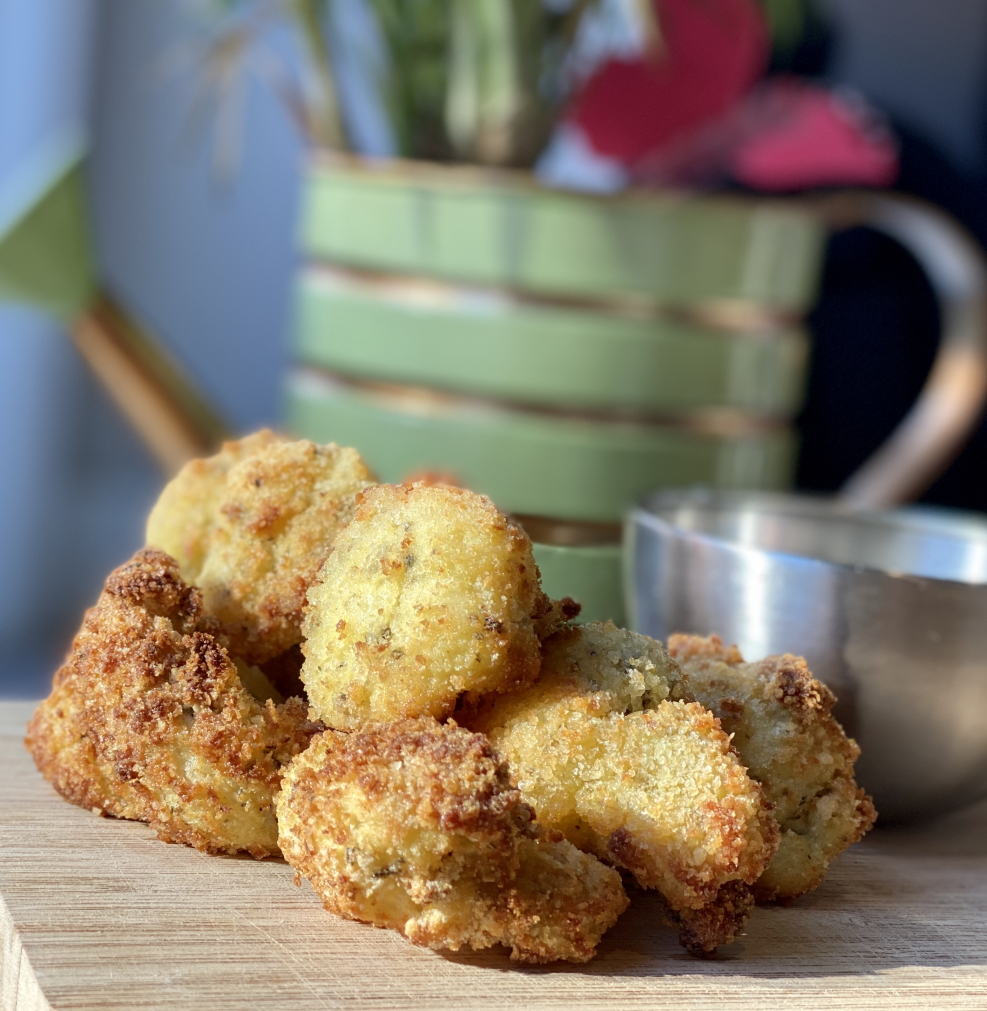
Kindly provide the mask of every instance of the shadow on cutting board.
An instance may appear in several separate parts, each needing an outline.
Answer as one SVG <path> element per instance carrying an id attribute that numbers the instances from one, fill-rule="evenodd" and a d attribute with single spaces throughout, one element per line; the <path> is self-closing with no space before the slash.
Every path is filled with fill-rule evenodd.
<path id="1" fill-rule="evenodd" d="M 537 974 L 565 972 L 595 976 L 647 977 L 670 976 L 789 978 L 875 975 L 898 968 L 919 966 L 940 969 L 987 965 L 987 939 L 981 927 L 987 900 L 985 861 L 987 857 L 987 804 L 981 804 L 936 822 L 911 828 L 880 829 L 836 860 L 823 887 L 788 906 L 756 907 L 743 937 L 709 961 L 692 958 L 678 945 L 675 932 L 663 924 L 659 901 L 652 893 L 631 890 L 632 905 L 601 943 L 597 959 L 584 965 L 514 966 L 497 950 L 469 955 L 445 953 L 449 961 L 497 971 Z"/>

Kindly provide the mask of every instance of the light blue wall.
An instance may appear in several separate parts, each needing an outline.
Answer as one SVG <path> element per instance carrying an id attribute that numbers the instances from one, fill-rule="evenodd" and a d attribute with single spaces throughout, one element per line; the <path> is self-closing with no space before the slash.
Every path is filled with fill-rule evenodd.
<path id="1" fill-rule="evenodd" d="M 79 424 L 89 390 L 76 357 L 61 329 L 47 318 L 26 308 L 0 306 L 0 579 L 0 688 L 15 680 L 27 692 L 31 676 L 64 645 L 83 590 L 80 581 L 84 486 L 78 467 L 83 426 Z M 17 175 L 18 169 L 56 132 L 81 129 L 87 116 L 90 46 L 96 9 L 86 0 L 0 0 L 0 186 Z"/>
<path id="2" fill-rule="evenodd" d="M 93 32 L 95 7 L 91 0 L 0 0 L 0 181 L 34 149 L 41 146 L 53 131 L 85 120 L 89 101 L 90 44 Z"/>
<path id="3" fill-rule="evenodd" d="M 96 242 L 104 280 L 126 305 L 157 332 L 237 432 L 277 422 L 286 343 L 301 146 L 279 105 L 258 85 L 249 90 L 239 168 L 234 176 L 220 181 L 210 167 L 210 136 L 191 137 L 188 127 L 193 96 L 190 75 L 162 71 L 189 38 L 180 3 L 169 0 L 0 0 L 0 175 L 61 124 L 88 123 L 92 140 L 89 175 Z M 37 691 L 108 572 L 142 544 L 144 518 L 160 486 L 161 475 L 77 359 L 64 334 L 52 322 L 25 310 L 0 307 L 0 432 L 17 432 L 17 439 L 0 440 L 0 472 L 14 478 L 0 483 L 0 692 Z M 292 56 L 284 38 L 273 43 Z"/>
<path id="4" fill-rule="evenodd" d="M 188 40 L 188 23 L 180 15 L 180 4 L 158 0 L 104 0 L 97 62 L 92 183 L 100 260 L 107 281 L 129 307 L 164 338 L 201 387 L 239 431 L 275 422 L 279 415 L 279 380 L 286 362 L 286 335 L 301 148 L 294 130 L 271 95 L 260 87 L 251 87 L 245 112 L 240 161 L 235 176 L 219 180 L 211 167 L 212 139 L 209 132 L 195 136 L 189 128 L 194 89 L 188 74 L 168 74 L 162 69 Z"/>

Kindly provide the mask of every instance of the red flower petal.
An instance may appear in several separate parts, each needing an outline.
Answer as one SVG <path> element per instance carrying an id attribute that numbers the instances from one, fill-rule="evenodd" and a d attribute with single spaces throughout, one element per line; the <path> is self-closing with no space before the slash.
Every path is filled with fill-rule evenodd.
<path id="1" fill-rule="evenodd" d="M 763 16 L 754 0 L 655 0 L 661 27 L 664 51 L 656 59 L 610 60 L 590 79 L 574 101 L 573 114 L 596 151 L 631 164 L 668 141 L 725 112 L 764 73 L 769 53 L 769 40 Z"/>

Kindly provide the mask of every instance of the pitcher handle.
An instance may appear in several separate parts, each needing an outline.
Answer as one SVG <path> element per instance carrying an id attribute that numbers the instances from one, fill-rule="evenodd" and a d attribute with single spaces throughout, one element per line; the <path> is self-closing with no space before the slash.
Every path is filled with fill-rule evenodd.
<path id="1" fill-rule="evenodd" d="M 942 324 L 939 348 L 931 370 L 917 400 L 885 442 L 850 476 L 838 493 L 836 502 L 850 510 L 889 508 L 917 498 L 949 465 L 978 421 L 987 400 L 987 262 L 979 243 L 948 214 L 919 200 L 889 193 L 858 191 L 833 194 L 813 201 L 816 209 L 833 230 L 864 224 L 895 239 L 913 256 L 928 277 L 938 300 Z"/>

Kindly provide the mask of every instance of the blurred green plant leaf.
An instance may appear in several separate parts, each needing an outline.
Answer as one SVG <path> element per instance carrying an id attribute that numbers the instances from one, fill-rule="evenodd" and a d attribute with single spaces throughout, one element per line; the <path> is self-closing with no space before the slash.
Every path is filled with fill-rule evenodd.
<path id="1" fill-rule="evenodd" d="M 303 85 L 307 100 L 305 104 L 308 135 L 315 144 L 337 150 L 344 149 L 347 145 L 339 107 L 329 48 L 326 37 L 327 17 L 327 0 L 285 0 L 298 28 L 303 48 L 307 58 Z"/>
<path id="2" fill-rule="evenodd" d="M 795 48 L 805 32 L 809 17 L 809 0 L 759 0 L 765 14 L 773 46 L 777 51 L 788 52 Z"/>
<path id="3" fill-rule="evenodd" d="M 528 166 L 535 160 L 545 141 L 553 121 L 555 109 L 565 93 L 564 67 L 582 17 L 597 0 L 577 0 L 555 9 L 527 0 L 452 0 L 449 52 L 449 79 L 446 100 L 446 124 L 454 150 L 460 158 L 492 165 Z"/>
<path id="4" fill-rule="evenodd" d="M 382 34 L 389 57 L 390 66 L 382 88 L 401 156 L 443 160 L 450 158 L 451 152 L 444 122 L 444 106 L 447 87 L 451 0 L 369 0 Z"/>
<path id="5" fill-rule="evenodd" d="M 582 18 L 598 0 L 365 0 L 375 16 L 389 58 L 381 89 L 401 156 L 434 160 L 463 159 L 494 165 L 528 166 L 533 163 L 546 139 L 558 107 L 566 93 L 566 62 Z M 194 61 L 197 83 L 191 119 L 194 124 L 213 119 L 216 141 L 213 161 L 222 175 L 230 171 L 237 157 L 249 76 L 259 74 L 275 91 L 314 145 L 342 150 L 347 146 L 327 32 L 332 0 L 184 0 L 204 25 Z M 291 23 L 304 56 L 300 82 L 296 80 L 264 46 L 261 40 L 274 23 Z M 638 5 L 646 45 L 658 44 L 658 24 L 648 0 L 631 0 Z"/>
<path id="6" fill-rule="evenodd" d="M 325 32 L 326 0 L 185 0 L 185 7 L 199 22 L 191 38 L 168 52 L 159 67 L 166 76 L 193 78 L 193 96 L 185 131 L 195 135 L 210 127 L 213 133 L 213 167 L 217 177 L 229 177 L 238 165 L 250 79 L 259 79 L 275 93 L 304 137 L 319 146 L 337 149 L 346 148 Z M 303 57 L 298 71 L 289 67 L 274 48 L 268 44 L 268 35 L 285 24 L 294 31 Z"/>

